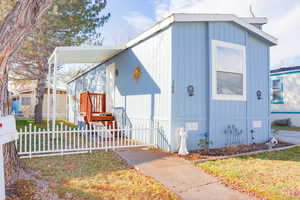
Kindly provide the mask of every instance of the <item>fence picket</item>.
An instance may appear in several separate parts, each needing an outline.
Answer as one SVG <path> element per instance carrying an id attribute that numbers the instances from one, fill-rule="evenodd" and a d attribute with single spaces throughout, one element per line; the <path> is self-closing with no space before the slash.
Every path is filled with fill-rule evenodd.
<path id="1" fill-rule="evenodd" d="M 38 128 L 38 148 L 39 150 L 37 151 L 41 151 L 41 130 L 42 129 Z"/>
<path id="2" fill-rule="evenodd" d="M 27 141 L 27 134 L 28 130 L 27 132 L 27 127 L 26 125 L 24 131 L 26 132 L 24 133 L 25 139 L 24 138 L 25 142 L 24 141 L 25 144 L 25 152 L 28 152 Z"/>
<path id="3" fill-rule="evenodd" d="M 88 133 L 87 138 L 89 138 L 88 147 L 89 147 L 89 151 L 91 154 L 92 150 L 92 138 L 91 135 L 92 137 L 93 124 L 90 128 L 90 132 Z"/>
<path id="4" fill-rule="evenodd" d="M 36 132 L 36 126 L 34 126 L 33 129 L 33 135 L 32 133 L 33 139 L 33 144 L 34 142 L 33 150 L 35 153 L 37 145 L 36 144 L 36 137 L 37 133 L 36 135 L 37 130 Z"/>
<path id="5" fill-rule="evenodd" d="M 96 126 L 96 130 L 97 142 L 97 149 L 101 148 L 100 147 L 100 126 L 98 126 L 97 128 Z"/>
<path id="6" fill-rule="evenodd" d="M 101 147 L 103 150 L 104 146 L 104 142 L 103 131 L 103 127 L 101 127 L 101 134 L 100 132 L 101 140 Z"/>
<path id="7" fill-rule="evenodd" d="M 22 146 L 23 148 L 22 143 L 23 145 L 23 130 L 21 127 L 20 131 L 19 140 L 16 140 L 16 144 L 17 148 L 19 143 L 19 150 L 17 151 L 22 151 L 23 150 Z"/>
<path id="8" fill-rule="evenodd" d="M 105 138 L 107 146 L 106 144 L 106 149 L 107 151 L 110 146 L 110 140 L 109 136 L 108 132 L 109 134 L 108 130 L 109 126 L 108 128 L 108 124 L 106 121 L 105 126 L 105 130 L 104 128 L 105 132 Z"/>
<path id="9" fill-rule="evenodd" d="M 29 155 L 31 159 L 32 155 L 31 153 L 32 151 L 32 144 L 31 146 L 32 142 L 31 140 L 32 130 L 32 126 L 33 125 L 29 124 Z"/>

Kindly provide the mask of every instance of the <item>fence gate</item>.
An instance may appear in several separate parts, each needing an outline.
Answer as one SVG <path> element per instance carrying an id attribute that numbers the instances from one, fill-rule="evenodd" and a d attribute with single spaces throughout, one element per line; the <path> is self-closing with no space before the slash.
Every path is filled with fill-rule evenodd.
<path id="1" fill-rule="evenodd" d="M 150 124 L 143 124 L 134 128 L 130 127 L 120 128 L 113 125 L 109 129 L 107 125 L 94 125 L 90 128 L 86 127 L 82 128 L 71 128 L 63 125 L 57 126 L 55 130 L 37 128 L 30 125 L 19 131 L 19 138 L 16 142 L 17 151 L 21 158 L 39 157 L 61 155 L 91 152 L 94 150 L 106 150 L 119 148 L 123 148 L 147 146 L 153 145 L 156 132 L 156 128 Z"/>

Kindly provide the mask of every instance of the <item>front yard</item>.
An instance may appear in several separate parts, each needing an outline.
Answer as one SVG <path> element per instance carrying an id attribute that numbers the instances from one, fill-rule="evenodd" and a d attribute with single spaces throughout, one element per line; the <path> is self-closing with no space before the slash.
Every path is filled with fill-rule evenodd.
<path id="1" fill-rule="evenodd" d="M 284 126 L 272 125 L 272 127 L 270 128 L 280 130 L 295 131 L 299 131 L 300 134 L 300 127 L 290 126 Z"/>
<path id="2" fill-rule="evenodd" d="M 23 160 L 26 166 L 38 172 L 37 178 L 48 182 L 50 187 L 57 193 L 60 198 L 70 200 L 77 199 L 92 200 L 107 199 L 111 200 L 134 199 L 163 199 L 167 200 L 178 199 L 177 197 L 163 186 L 154 181 L 152 178 L 145 176 L 128 166 L 112 152 L 99 151 L 91 154 L 85 154 L 56 157 L 36 158 Z"/>
<path id="3" fill-rule="evenodd" d="M 292 200 L 300 199 L 300 147 L 296 147 L 291 149 L 279 151 L 257 154 L 259 155 L 247 156 L 243 156 L 234 158 L 212 161 L 197 164 L 197 166 L 208 172 L 224 179 L 224 182 L 234 188 L 237 188 L 242 191 L 250 192 L 262 198 L 266 199 L 275 200 L 279 199 Z"/>

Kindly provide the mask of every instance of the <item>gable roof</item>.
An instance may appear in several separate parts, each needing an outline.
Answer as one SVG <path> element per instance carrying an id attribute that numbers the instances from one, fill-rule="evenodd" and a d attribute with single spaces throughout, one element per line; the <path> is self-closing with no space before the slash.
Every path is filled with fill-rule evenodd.
<path id="1" fill-rule="evenodd" d="M 233 22 L 258 35 L 275 46 L 278 42 L 277 38 L 274 37 L 252 25 L 253 24 L 257 23 L 258 24 L 263 24 L 267 22 L 266 18 L 240 18 L 232 14 L 191 14 L 179 13 L 175 13 L 161 21 L 157 23 L 149 29 L 145 31 L 132 40 L 128 42 L 125 46 L 128 48 L 134 45 L 150 36 L 159 31 L 167 27 L 171 24 L 175 22 L 212 22 L 214 21 L 219 22 L 223 21 L 224 22 Z"/>
<path id="2" fill-rule="evenodd" d="M 128 42 L 124 45 L 120 47 L 117 51 L 108 56 L 103 58 L 101 62 L 95 65 L 88 68 L 83 72 L 74 77 L 66 83 L 69 83 L 80 77 L 84 74 L 90 71 L 96 67 L 104 63 L 113 57 L 125 50 L 132 47 L 146 39 L 150 37 L 156 33 L 166 28 L 170 25 L 176 22 L 233 22 L 237 24 L 251 32 L 257 35 L 264 40 L 268 42 L 272 45 L 277 45 L 278 39 L 265 32 L 253 25 L 254 24 L 259 24 L 261 25 L 267 23 L 267 18 L 240 18 L 235 15 L 231 14 L 194 14 L 178 13 L 174 13 L 157 23 L 147 30 L 143 32 L 133 39 Z"/>

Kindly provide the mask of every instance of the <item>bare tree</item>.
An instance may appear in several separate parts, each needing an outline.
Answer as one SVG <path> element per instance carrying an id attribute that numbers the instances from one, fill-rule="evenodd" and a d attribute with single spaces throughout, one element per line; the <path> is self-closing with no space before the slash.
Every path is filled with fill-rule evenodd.
<path id="1" fill-rule="evenodd" d="M 1 22 L 0 29 L 0 116 L 4 116 L 9 114 L 8 95 L 8 74 L 11 67 L 8 63 L 9 61 L 20 46 L 25 36 L 26 36 L 33 31 L 40 17 L 44 15 L 46 11 L 51 5 L 53 0 L 17 0 L 11 10 Z M 10 184 L 14 182 L 18 177 L 21 171 L 21 166 L 16 150 L 15 146 L 13 142 L 4 145 L 4 154 L 5 172 L 6 184 Z"/>

